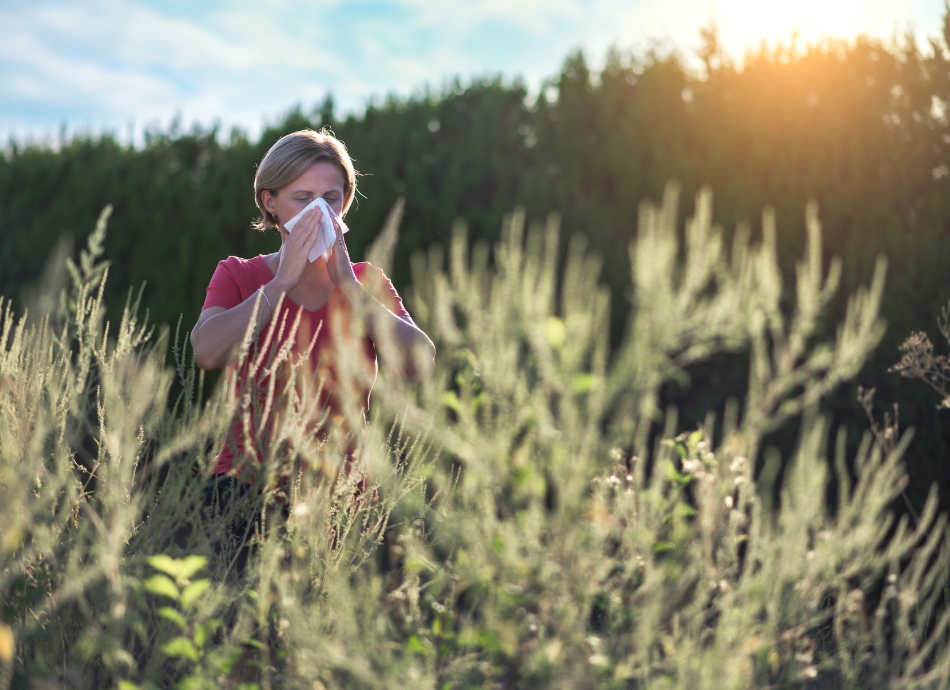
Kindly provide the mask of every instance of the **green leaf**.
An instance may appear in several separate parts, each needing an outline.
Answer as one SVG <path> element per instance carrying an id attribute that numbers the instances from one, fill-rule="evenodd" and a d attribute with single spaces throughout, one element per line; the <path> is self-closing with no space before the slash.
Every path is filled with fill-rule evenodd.
<path id="1" fill-rule="evenodd" d="M 207 591 L 210 586 L 210 580 L 206 579 L 201 579 L 193 582 L 186 587 L 181 594 L 181 602 L 183 607 L 189 608 L 197 601 L 199 597 Z"/>
<path id="2" fill-rule="evenodd" d="M 677 504 L 674 508 L 674 514 L 679 517 L 691 517 L 696 515 L 697 511 L 691 506 L 687 504 Z"/>
<path id="3" fill-rule="evenodd" d="M 486 628 L 478 632 L 475 637 L 476 644 L 482 648 L 489 651 L 494 652 L 500 649 L 500 643 L 496 634 L 492 631 Z"/>
<path id="4" fill-rule="evenodd" d="M 431 648 L 423 643 L 417 635 L 410 636 L 405 645 L 406 652 L 411 653 L 415 653 L 428 654 L 432 652 Z"/>
<path id="5" fill-rule="evenodd" d="M 129 681 L 124 680 L 120 680 L 118 684 L 118 690 L 141 690 L 140 686 L 136 684 Z"/>
<path id="6" fill-rule="evenodd" d="M 160 596 L 165 596 L 174 599 L 179 599 L 179 591 L 177 586 L 171 579 L 164 575 L 155 575 L 144 581 L 143 585 L 147 591 Z"/>
<path id="7" fill-rule="evenodd" d="M 187 622 L 180 612 L 173 608 L 169 607 L 163 607 L 157 610 L 157 614 L 179 625 L 183 630 L 187 630 Z"/>
<path id="8" fill-rule="evenodd" d="M 182 657 L 190 659 L 192 661 L 197 661 L 199 657 L 198 652 L 192 642 L 187 637 L 179 636 L 162 646 L 162 651 L 172 657 Z"/>
<path id="9" fill-rule="evenodd" d="M 588 392 L 595 382 L 595 378 L 591 373 L 578 374 L 574 379 L 572 389 L 574 394 L 582 394 Z"/>
<path id="10" fill-rule="evenodd" d="M 654 547 L 654 552 L 659 553 L 666 551 L 675 549 L 676 545 L 672 542 L 666 541 L 661 541 L 656 543 Z"/>
<path id="11" fill-rule="evenodd" d="M 689 483 L 693 479 L 693 475 L 680 473 L 672 463 L 668 463 L 666 467 L 667 478 L 673 483 L 681 486 Z"/>
<path id="12" fill-rule="evenodd" d="M 442 394 L 440 399 L 443 404 L 457 413 L 461 413 L 461 405 L 456 393 L 453 391 L 447 391 Z"/>
<path id="13" fill-rule="evenodd" d="M 229 674 L 245 654 L 245 650 L 239 647 L 230 649 L 214 649 L 208 653 L 209 666 L 217 674 Z"/>
<path id="14" fill-rule="evenodd" d="M 196 675 L 194 675 L 184 679 L 176 686 L 176 690 L 206 690 L 210 687 L 206 681 Z"/>
<path id="15" fill-rule="evenodd" d="M 205 556 L 191 555 L 180 561 L 180 570 L 177 579 L 182 580 L 186 580 L 190 578 L 207 565 L 208 560 Z"/>
<path id="16" fill-rule="evenodd" d="M 406 560 L 404 567 L 407 571 L 414 572 L 434 572 L 439 567 L 435 563 L 419 554 L 414 554 Z"/>
<path id="17" fill-rule="evenodd" d="M 159 554 L 148 558 L 147 560 L 152 567 L 176 578 L 180 569 L 180 561 L 163 554 Z"/>
<path id="18" fill-rule="evenodd" d="M 490 398 L 484 393 L 479 393 L 476 397 L 472 399 L 471 404 L 472 414 L 477 413 L 481 406 L 487 402 Z"/>
<path id="19" fill-rule="evenodd" d="M 194 643 L 198 648 L 202 648 L 206 642 L 209 636 L 216 628 L 220 626 L 221 621 L 217 619 L 212 619 L 197 628 L 194 635 Z"/>
<path id="20" fill-rule="evenodd" d="M 196 555 L 189 556 L 184 559 L 178 560 L 165 555 L 159 554 L 148 559 L 149 563 L 155 568 L 171 576 L 180 582 L 189 578 L 203 568 L 207 563 L 207 558 Z"/>

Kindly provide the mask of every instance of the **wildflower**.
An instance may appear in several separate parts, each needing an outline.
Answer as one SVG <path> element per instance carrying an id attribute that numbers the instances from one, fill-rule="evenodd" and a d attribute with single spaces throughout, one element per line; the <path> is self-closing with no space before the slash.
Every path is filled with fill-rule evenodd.
<path id="1" fill-rule="evenodd" d="M 702 469 L 702 465 L 700 461 L 696 460 L 684 460 L 682 464 L 683 466 L 683 470 L 687 473 L 695 473 Z"/>

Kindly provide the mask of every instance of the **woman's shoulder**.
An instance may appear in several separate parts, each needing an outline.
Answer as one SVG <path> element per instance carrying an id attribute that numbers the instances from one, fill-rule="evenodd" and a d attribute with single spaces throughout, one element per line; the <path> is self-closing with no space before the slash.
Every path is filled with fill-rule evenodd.
<path id="1" fill-rule="evenodd" d="M 355 276 L 360 279 L 366 276 L 373 276 L 388 279 L 388 278 L 383 270 L 367 261 L 355 263 L 352 264 Z"/>
<path id="2" fill-rule="evenodd" d="M 223 268 L 231 273 L 236 277 L 247 277 L 270 273 L 270 269 L 263 255 L 258 255 L 251 258 L 246 258 L 238 256 L 230 256 L 218 262 L 219 270 Z"/>
<path id="3" fill-rule="evenodd" d="M 219 306 L 228 309 L 242 302 L 261 285 L 265 284 L 271 279 L 268 275 L 268 267 L 262 256 L 255 257 L 248 259 L 236 256 L 230 256 L 219 262 L 212 276 L 207 289 L 203 309 L 213 306 Z"/>
<path id="4" fill-rule="evenodd" d="M 254 257 L 248 258 L 233 255 L 219 261 L 219 265 L 224 265 L 230 268 L 241 270 L 267 268 L 267 265 L 264 256 L 260 254 Z"/>
<path id="5" fill-rule="evenodd" d="M 352 264 L 354 272 L 359 282 L 368 288 L 378 288 L 391 283 L 383 270 L 367 261 Z"/>
<path id="6" fill-rule="evenodd" d="M 259 255 L 251 258 L 247 258 L 236 256 L 230 256 L 220 261 L 212 278 L 212 285 L 221 280 L 231 281 L 243 287 L 251 286 L 247 289 L 255 289 L 261 284 L 266 284 L 272 277 L 270 269 L 263 256 Z"/>
<path id="7" fill-rule="evenodd" d="M 382 269 L 368 262 L 361 262 L 353 265 L 355 275 L 362 285 L 387 308 L 398 316 L 408 316 L 401 298 L 389 278 Z"/>

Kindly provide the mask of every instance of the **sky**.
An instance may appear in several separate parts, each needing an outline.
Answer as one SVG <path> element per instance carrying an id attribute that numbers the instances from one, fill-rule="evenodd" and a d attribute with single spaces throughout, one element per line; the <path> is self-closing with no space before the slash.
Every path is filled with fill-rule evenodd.
<path id="1" fill-rule="evenodd" d="M 0 141 L 54 141 L 64 129 L 68 135 L 110 132 L 125 142 L 139 140 L 145 128 L 167 129 L 176 116 L 185 128 L 218 124 L 223 132 L 237 126 L 253 137 L 296 105 L 308 112 L 332 93 L 338 113 L 359 112 L 372 100 L 422 93 L 427 87 L 438 91 L 458 77 L 463 85 L 474 77 L 501 75 L 508 81 L 519 77 L 532 91 L 557 74 L 567 53 L 580 49 L 595 68 L 611 46 L 640 53 L 655 45 L 694 57 L 700 28 L 715 22 L 727 52 L 736 59 L 763 43 L 788 42 L 795 32 L 801 41 L 853 37 L 862 33 L 887 39 L 911 29 L 920 38 L 939 34 L 944 0 L 310 0 L 138 0 L 0 0 Z"/>

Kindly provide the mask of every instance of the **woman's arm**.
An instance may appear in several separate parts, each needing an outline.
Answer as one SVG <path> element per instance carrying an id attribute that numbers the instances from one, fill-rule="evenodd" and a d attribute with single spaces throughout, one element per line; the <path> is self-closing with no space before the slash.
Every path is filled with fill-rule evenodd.
<path id="1" fill-rule="evenodd" d="M 354 273 L 342 231 L 334 218 L 334 228 L 337 234 L 337 240 L 328 261 L 328 271 L 331 278 L 353 307 L 355 312 L 363 315 L 365 331 L 373 342 L 381 358 L 402 378 L 410 380 L 422 380 L 429 376 L 434 366 L 435 346 L 424 332 L 408 319 L 402 319 L 387 308 L 361 284 Z"/>
<path id="2" fill-rule="evenodd" d="M 310 250 L 317 239 L 321 212 L 319 208 L 314 208 L 300 220 L 296 231 L 287 238 L 282 245 L 279 265 L 275 278 L 262 287 L 266 299 L 255 293 L 241 303 L 229 309 L 222 307 L 209 307 L 203 310 L 191 334 L 191 341 L 195 351 L 195 361 L 199 367 L 206 370 L 223 368 L 237 359 L 242 341 L 253 313 L 255 301 L 261 300 L 253 335 L 257 335 L 273 315 L 271 307 L 276 308 L 279 299 L 297 285 L 307 264 Z"/>
<path id="3" fill-rule="evenodd" d="M 415 381 L 426 379 L 433 369 L 436 351 L 434 345 L 425 333 L 409 320 L 401 318 L 388 309 L 359 282 L 359 280 L 340 288 L 357 313 L 363 314 L 365 331 L 372 340 L 382 359 L 402 378 Z"/>
<path id="4" fill-rule="evenodd" d="M 276 278 L 262 288 L 266 299 L 262 297 L 256 292 L 240 304 L 230 309 L 214 306 L 204 309 L 191 333 L 191 341 L 195 351 L 195 362 L 202 369 L 209 370 L 222 368 L 235 361 L 239 355 L 240 347 L 253 313 L 255 302 L 260 299 L 253 335 L 258 335 L 273 315 L 270 304 L 276 309 L 279 298 L 288 291 Z"/>

